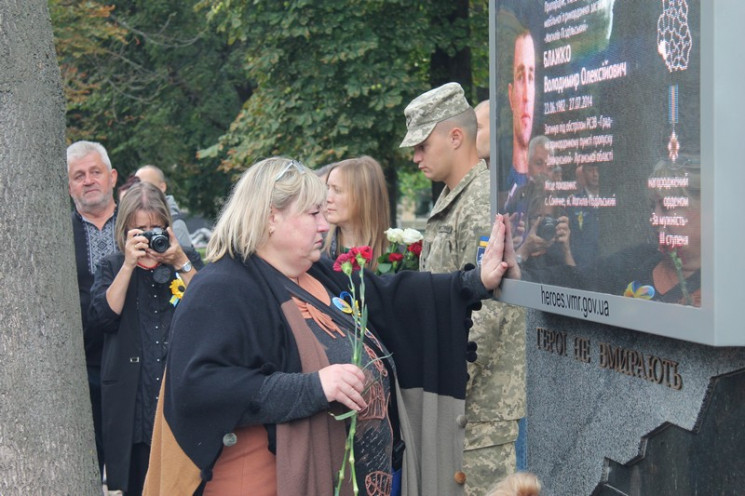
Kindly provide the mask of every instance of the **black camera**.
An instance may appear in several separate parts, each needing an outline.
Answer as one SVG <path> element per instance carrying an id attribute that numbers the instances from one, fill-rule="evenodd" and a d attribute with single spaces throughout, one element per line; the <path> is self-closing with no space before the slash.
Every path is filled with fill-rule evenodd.
<path id="1" fill-rule="evenodd" d="M 556 235 L 556 227 L 558 223 L 556 219 L 550 216 L 546 215 L 542 219 L 536 229 L 536 235 L 547 241 L 550 241 L 554 239 Z"/>
<path id="2" fill-rule="evenodd" d="M 143 232 L 141 235 L 147 238 L 149 247 L 154 251 L 158 253 L 163 253 L 167 251 L 170 246 L 169 236 L 167 230 L 160 228 L 153 228 L 152 230 Z"/>

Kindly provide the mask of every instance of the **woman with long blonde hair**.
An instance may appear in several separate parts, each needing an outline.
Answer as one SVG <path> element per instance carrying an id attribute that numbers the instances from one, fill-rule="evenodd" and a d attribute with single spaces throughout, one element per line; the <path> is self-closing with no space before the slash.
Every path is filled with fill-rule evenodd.
<path id="1" fill-rule="evenodd" d="M 375 269 L 378 257 L 384 253 L 389 243 L 384 233 L 390 224 L 390 212 L 388 192 L 382 168 L 376 160 L 368 155 L 345 160 L 332 165 L 326 181 L 328 189 L 326 204 L 326 214 L 328 222 L 332 225 L 324 245 L 324 251 L 332 260 L 352 246 L 370 246 L 373 251 L 373 263 L 371 268 Z"/>

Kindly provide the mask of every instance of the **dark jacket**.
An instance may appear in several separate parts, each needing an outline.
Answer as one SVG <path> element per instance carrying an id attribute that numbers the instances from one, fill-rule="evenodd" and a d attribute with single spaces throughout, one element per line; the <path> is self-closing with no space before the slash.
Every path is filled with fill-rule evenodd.
<path id="1" fill-rule="evenodd" d="M 164 416 L 156 418 L 156 435 L 153 440 L 153 452 L 162 454 L 151 465 L 145 494 L 192 494 L 201 480 L 209 480 L 213 466 L 223 446 L 223 437 L 242 424 L 271 424 L 256 398 L 266 376 L 276 371 L 300 372 L 297 346 L 279 306 L 290 299 L 289 293 L 262 277 L 252 256 L 246 263 L 225 257 L 209 265 L 194 279 L 174 318 L 172 340 L 164 391 L 160 401 Z M 400 391 L 399 410 L 407 417 L 401 419 L 402 435 L 406 443 L 404 467 L 404 494 L 456 495 L 462 490 L 453 483 L 453 472 L 460 470 L 464 433 L 454 420 L 465 408 L 467 330 L 470 324 L 469 308 L 480 297 L 464 286 L 461 274 L 433 274 L 408 271 L 392 277 L 376 277 L 369 273 L 365 277 L 370 323 L 394 358 Z M 334 295 L 348 288 L 346 276 L 332 271 L 329 263 L 323 260 L 308 271 Z M 156 439 L 160 422 L 164 437 Z"/>

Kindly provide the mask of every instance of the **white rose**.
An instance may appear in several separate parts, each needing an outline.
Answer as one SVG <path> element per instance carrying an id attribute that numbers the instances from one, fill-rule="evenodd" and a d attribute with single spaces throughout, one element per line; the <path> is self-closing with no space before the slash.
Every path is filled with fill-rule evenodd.
<path id="1" fill-rule="evenodd" d="M 388 241 L 392 243 L 404 243 L 404 231 L 399 228 L 390 228 L 385 231 Z"/>
<path id="2" fill-rule="evenodd" d="M 408 245 L 419 241 L 423 239 L 422 235 L 417 229 L 407 228 L 403 231 L 402 236 L 403 242 Z"/>

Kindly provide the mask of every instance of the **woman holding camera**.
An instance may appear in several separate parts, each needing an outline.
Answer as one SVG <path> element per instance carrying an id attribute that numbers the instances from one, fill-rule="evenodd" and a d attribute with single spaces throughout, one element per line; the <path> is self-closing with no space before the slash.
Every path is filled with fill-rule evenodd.
<path id="1" fill-rule="evenodd" d="M 165 197 L 157 187 L 148 183 L 139 183 L 130 188 L 120 202 L 115 227 L 115 238 L 120 251 L 103 259 L 97 269 L 91 292 L 89 323 L 95 331 L 105 333 L 102 364 L 103 436 L 108 489 L 122 491 L 127 495 L 140 495 L 147 470 L 155 410 L 168 347 L 170 323 L 176 305 L 201 263 L 195 251 L 189 257 L 180 246 L 170 226 L 171 217 Z"/>
<path id="2" fill-rule="evenodd" d="M 528 271 L 524 277 L 529 278 L 530 271 L 555 266 L 572 266 L 576 265 L 571 249 L 570 240 L 571 232 L 567 215 L 562 208 L 549 205 L 549 193 L 545 189 L 544 185 L 547 179 L 544 175 L 537 178 L 518 190 L 515 196 L 518 202 L 524 201 L 527 209 L 524 230 L 524 239 L 516 247 L 516 253 L 522 268 Z M 515 212 L 513 205 L 507 204 L 507 210 L 510 214 Z"/>

